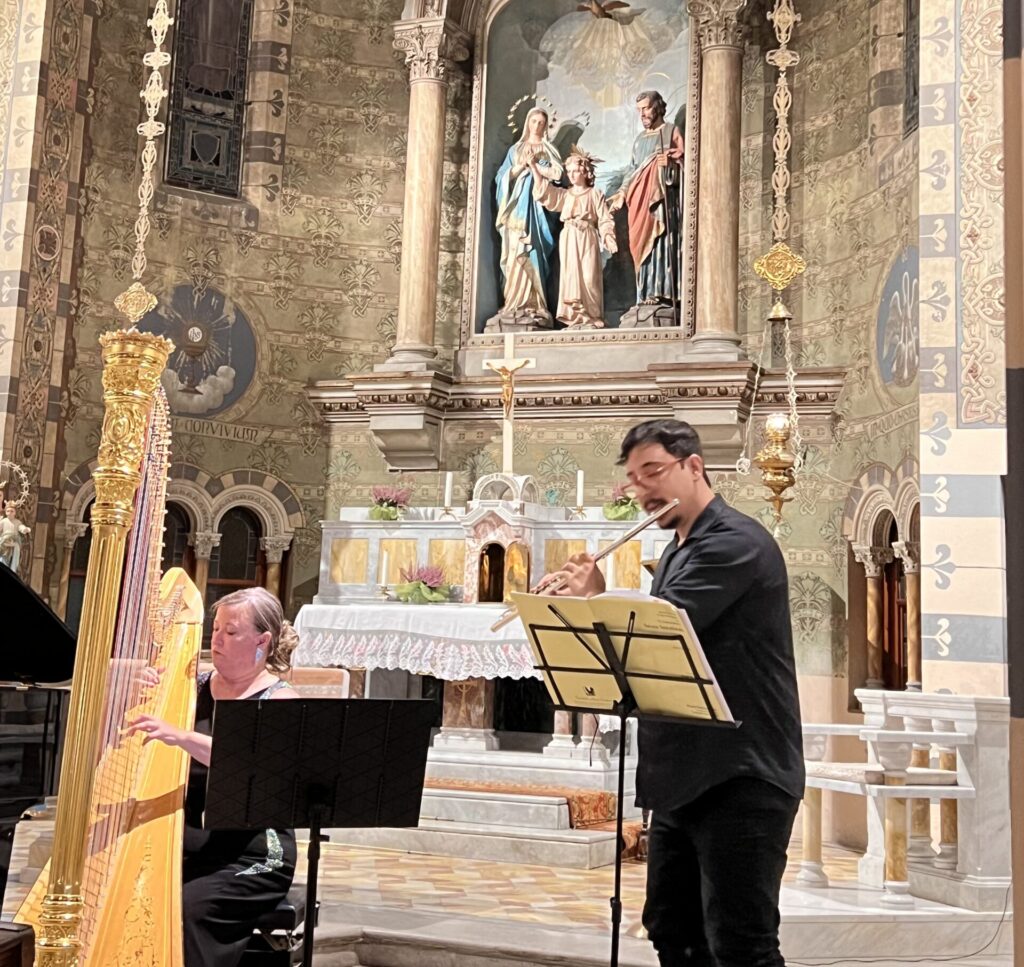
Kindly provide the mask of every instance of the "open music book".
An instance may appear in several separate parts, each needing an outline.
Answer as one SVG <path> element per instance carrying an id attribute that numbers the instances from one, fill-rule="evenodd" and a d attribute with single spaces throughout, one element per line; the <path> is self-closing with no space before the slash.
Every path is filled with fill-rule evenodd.
<path id="1" fill-rule="evenodd" d="M 727 724 L 734 720 L 686 612 L 663 600 L 639 592 L 614 591 L 588 598 L 513 593 L 512 597 L 528 635 L 538 668 L 544 672 L 545 683 L 556 706 L 599 712 L 613 712 L 628 689 L 641 714 L 669 719 L 689 719 Z"/>

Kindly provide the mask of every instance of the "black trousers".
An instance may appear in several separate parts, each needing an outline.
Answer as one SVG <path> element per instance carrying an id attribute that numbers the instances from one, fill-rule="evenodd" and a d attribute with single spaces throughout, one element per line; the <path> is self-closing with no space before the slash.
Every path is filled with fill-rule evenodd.
<path id="1" fill-rule="evenodd" d="M 714 787 L 682 808 L 654 809 L 649 834 L 647 897 L 642 920 L 663 967 L 777 967 L 785 964 L 779 949 L 779 893 L 787 859 L 787 848 L 799 801 L 769 783 L 753 778 L 734 778 Z"/>

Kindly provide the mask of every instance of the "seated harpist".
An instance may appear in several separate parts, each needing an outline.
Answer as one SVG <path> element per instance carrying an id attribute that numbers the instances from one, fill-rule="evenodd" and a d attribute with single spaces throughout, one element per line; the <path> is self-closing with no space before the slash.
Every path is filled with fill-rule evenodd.
<path id="1" fill-rule="evenodd" d="M 185 966 L 194 967 L 231 967 L 239 962 L 259 917 L 275 908 L 285 896 L 292 882 L 297 858 L 293 830 L 207 830 L 202 828 L 214 711 L 217 699 L 297 699 L 298 693 L 280 677 L 289 671 L 291 654 L 298 643 L 298 636 L 284 616 L 278 599 L 261 587 L 238 590 L 214 604 L 212 647 L 213 670 L 198 675 L 195 721 L 192 729 L 180 728 L 152 715 L 142 715 L 131 722 L 129 731 L 143 733 L 145 743 L 155 740 L 184 750 L 190 757 L 183 844 L 182 897 Z M 145 670 L 150 684 L 158 684 L 158 670 Z"/>

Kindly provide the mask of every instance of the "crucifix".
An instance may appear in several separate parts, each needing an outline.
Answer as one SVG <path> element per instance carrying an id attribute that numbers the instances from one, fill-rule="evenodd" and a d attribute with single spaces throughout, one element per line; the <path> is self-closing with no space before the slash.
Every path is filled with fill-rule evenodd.
<path id="1" fill-rule="evenodd" d="M 484 360 L 484 367 L 498 374 L 502 382 L 503 421 L 502 428 L 502 473 L 513 474 L 515 385 L 515 374 L 522 369 L 535 367 L 536 360 L 532 358 L 515 359 L 514 350 L 514 334 L 507 332 L 504 336 L 504 356 L 498 359 Z"/>

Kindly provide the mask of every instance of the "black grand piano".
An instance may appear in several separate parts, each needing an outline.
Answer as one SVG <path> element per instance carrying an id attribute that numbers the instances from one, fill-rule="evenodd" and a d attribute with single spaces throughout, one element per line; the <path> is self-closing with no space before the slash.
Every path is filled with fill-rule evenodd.
<path id="1" fill-rule="evenodd" d="M 25 810 L 56 794 L 64 724 L 66 719 L 77 636 L 16 573 L 0 563 L 0 595 L 5 621 L 0 643 L 0 893 L 5 885 L 10 844 L 17 820 Z"/>

